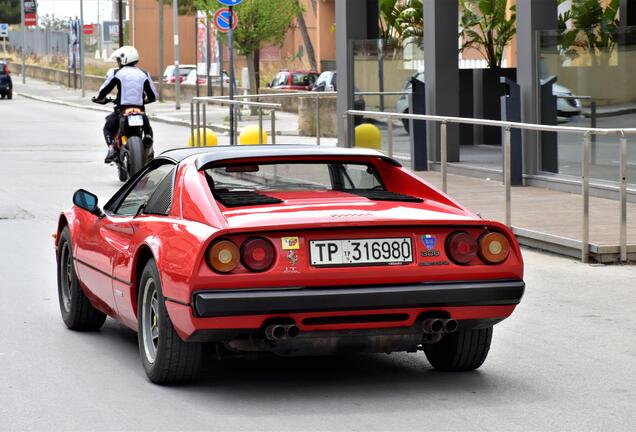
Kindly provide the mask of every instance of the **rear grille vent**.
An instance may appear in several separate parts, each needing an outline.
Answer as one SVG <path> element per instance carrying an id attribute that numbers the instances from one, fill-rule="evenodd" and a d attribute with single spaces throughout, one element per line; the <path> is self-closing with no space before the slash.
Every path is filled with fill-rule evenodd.
<path id="1" fill-rule="evenodd" d="M 235 207 L 256 205 L 275 204 L 281 203 L 282 200 L 252 191 L 228 191 L 214 190 L 214 197 L 226 207 Z"/>
<path id="2" fill-rule="evenodd" d="M 365 197 L 371 200 L 384 201 L 390 201 L 413 202 L 422 202 L 423 199 L 416 197 L 408 195 L 401 194 L 389 191 L 375 190 L 348 189 L 343 191 L 344 192 Z"/>
<path id="3" fill-rule="evenodd" d="M 307 318 L 302 321 L 303 324 L 309 326 L 343 324 L 370 323 L 400 322 L 408 320 L 409 316 L 408 314 L 374 314 L 370 315 L 355 315 L 337 316 L 317 317 Z"/>

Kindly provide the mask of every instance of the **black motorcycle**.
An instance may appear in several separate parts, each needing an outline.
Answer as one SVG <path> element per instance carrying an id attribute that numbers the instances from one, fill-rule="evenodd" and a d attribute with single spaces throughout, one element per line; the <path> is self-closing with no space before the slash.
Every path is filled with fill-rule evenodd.
<path id="1" fill-rule="evenodd" d="M 118 155 L 114 162 L 118 170 L 118 176 L 121 181 L 125 182 L 141 169 L 145 164 L 154 158 L 153 140 L 143 140 L 144 134 L 144 124 L 149 121 L 145 112 L 140 108 L 126 108 L 119 115 L 119 126 L 118 131 L 115 137 L 115 145 Z M 102 101 L 93 98 L 92 101 L 100 104 L 115 103 L 115 99 L 107 98 Z"/>

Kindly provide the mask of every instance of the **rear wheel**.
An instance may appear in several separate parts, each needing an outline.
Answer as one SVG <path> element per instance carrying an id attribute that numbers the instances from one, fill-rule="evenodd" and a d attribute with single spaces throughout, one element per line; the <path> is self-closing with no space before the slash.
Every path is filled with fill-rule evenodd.
<path id="1" fill-rule="evenodd" d="M 424 346 L 424 350 L 427 358 L 434 368 L 443 371 L 467 371 L 479 368 L 485 360 L 489 351 L 493 330 L 492 326 L 482 329 L 458 330 L 457 332 L 445 335 L 439 342 Z"/>
<path id="2" fill-rule="evenodd" d="M 97 330 L 103 325 L 106 319 L 106 315 L 92 306 L 79 285 L 73 262 L 72 247 L 70 232 L 66 226 L 61 234 L 57 252 L 58 274 L 58 295 L 61 313 L 64 322 L 69 329 L 82 331 L 83 330 Z"/>
<path id="3" fill-rule="evenodd" d="M 127 169 L 129 177 L 131 177 L 136 173 L 141 170 L 144 165 L 144 159 L 145 149 L 143 144 L 141 138 L 136 136 L 132 136 L 127 140 L 126 145 L 126 156 Z"/>
<path id="4" fill-rule="evenodd" d="M 158 271 L 154 260 L 150 260 L 146 265 L 141 276 L 138 303 L 138 339 L 140 354 L 144 368 L 149 379 L 156 384 L 176 384 L 190 381 L 194 379 L 199 369 L 201 357 L 201 344 L 182 341 L 174 329 L 167 312 Z"/>

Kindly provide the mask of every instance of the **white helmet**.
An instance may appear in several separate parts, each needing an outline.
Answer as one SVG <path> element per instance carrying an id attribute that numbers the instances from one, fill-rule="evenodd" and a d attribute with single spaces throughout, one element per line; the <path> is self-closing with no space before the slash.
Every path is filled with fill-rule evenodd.
<path id="1" fill-rule="evenodd" d="M 119 64 L 123 66 L 131 64 L 139 61 L 139 54 L 135 47 L 131 46 L 123 46 L 113 52 L 110 58 L 114 60 L 118 61 Z"/>

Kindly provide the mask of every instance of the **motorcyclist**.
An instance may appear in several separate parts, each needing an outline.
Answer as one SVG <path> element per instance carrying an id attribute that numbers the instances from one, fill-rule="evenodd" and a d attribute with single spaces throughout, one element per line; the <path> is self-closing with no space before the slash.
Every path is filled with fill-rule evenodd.
<path id="1" fill-rule="evenodd" d="M 92 99 L 95 103 L 107 104 L 106 96 L 116 88 L 118 92 L 115 101 L 115 107 L 114 112 L 107 116 L 103 131 L 105 140 L 108 147 L 108 152 L 104 162 L 108 164 L 114 161 L 117 157 L 117 150 L 115 146 L 115 137 L 118 131 L 120 115 L 126 108 L 139 108 L 144 111 L 144 106 L 157 100 L 157 91 L 149 74 L 136 66 L 139 60 L 139 52 L 132 46 L 123 46 L 112 53 L 111 58 L 117 61 L 118 68 L 111 70 L 102 86 L 100 87 L 98 95 Z M 146 117 L 143 128 L 144 132 L 143 142 L 148 147 L 153 143 L 153 131 Z"/>

